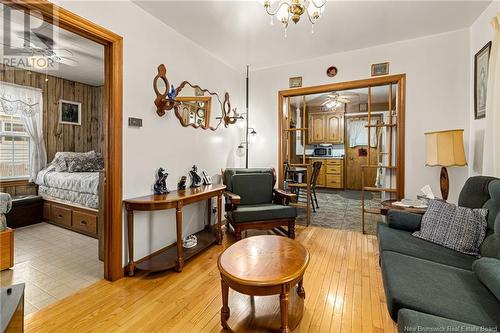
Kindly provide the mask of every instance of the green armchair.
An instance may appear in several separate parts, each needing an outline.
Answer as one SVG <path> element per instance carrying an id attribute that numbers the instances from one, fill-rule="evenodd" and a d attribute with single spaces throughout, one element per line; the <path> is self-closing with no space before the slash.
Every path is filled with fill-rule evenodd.
<path id="1" fill-rule="evenodd" d="M 275 169 L 252 168 L 250 169 L 226 169 L 223 173 L 223 181 L 227 188 L 225 193 L 226 203 L 225 207 L 228 224 L 228 229 L 230 225 L 234 230 L 236 241 L 240 240 L 242 231 L 249 229 L 257 229 L 264 230 L 273 229 L 291 238 L 295 238 L 295 219 L 297 215 L 297 211 L 295 207 L 289 206 L 289 203 L 296 200 L 296 195 L 274 188 L 276 181 Z"/>

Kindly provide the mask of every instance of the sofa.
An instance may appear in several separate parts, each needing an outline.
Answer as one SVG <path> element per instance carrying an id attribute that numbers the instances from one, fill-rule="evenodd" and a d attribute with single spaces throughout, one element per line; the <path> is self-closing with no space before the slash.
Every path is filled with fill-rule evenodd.
<path id="1" fill-rule="evenodd" d="M 413 232 L 419 230 L 422 216 L 402 211 L 390 210 L 387 217 L 387 222 L 378 224 L 378 238 L 382 275 L 388 310 L 392 319 L 398 323 L 398 332 L 436 331 L 441 332 L 493 332 L 500 331 L 500 299 L 483 282 L 474 266 L 479 257 L 464 254 L 413 236 Z M 488 208 L 486 237 L 480 248 L 480 257 L 490 257 L 500 259 L 500 179 L 482 176 L 468 178 L 460 194 L 458 205 L 471 208 Z M 500 273 L 492 277 L 496 286 L 500 285 Z"/>

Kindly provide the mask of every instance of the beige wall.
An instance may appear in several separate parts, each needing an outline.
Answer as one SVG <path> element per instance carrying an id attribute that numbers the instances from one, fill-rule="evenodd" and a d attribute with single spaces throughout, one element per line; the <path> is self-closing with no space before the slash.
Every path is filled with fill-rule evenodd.
<path id="1" fill-rule="evenodd" d="M 389 61 L 391 74 L 406 73 L 406 117 L 405 196 L 415 198 L 425 184 L 429 184 L 435 194 L 439 195 L 439 168 L 425 167 L 425 144 L 424 133 L 428 131 L 458 128 L 464 128 L 466 140 L 468 136 L 469 97 L 469 29 L 456 31 L 335 54 L 276 67 L 250 72 L 250 123 L 259 134 L 256 143 L 252 145 L 250 152 L 250 166 L 278 166 L 278 152 L 277 95 L 279 90 L 288 89 L 288 77 L 303 76 L 303 86 L 310 86 L 361 79 L 370 77 L 371 64 Z M 467 177 L 467 168 L 449 168 L 450 180 L 450 201 L 456 201 L 460 190 Z M 334 64 L 338 69 L 338 75 L 332 79 L 326 76 L 325 69 Z"/>
<path id="2" fill-rule="evenodd" d="M 186 175 L 193 164 L 198 165 L 200 171 L 204 170 L 218 182 L 221 168 L 241 166 L 241 158 L 236 155 L 236 149 L 239 143 L 239 132 L 235 125 L 226 128 L 222 126 L 216 131 L 182 127 L 172 110 L 162 117 L 157 116 L 154 104 L 155 95 L 152 85 L 159 64 L 165 64 L 169 81 L 177 87 L 184 79 L 221 94 L 229 92 L 232 106 L 242 110 L 239 100 L 239 74 L 193 42 L 152 16 L 130 1 L 66 1 L 58 3 L 65 8 L 118 34 L 124 38 L 123 76 L 123 197 L 128 198 L 151 193 L 157 168 L 163 166 L 169 174 L 167 182 L 170 189 L 175 189 L 181 176 Z M 135 222 L 134 237 L 136 258 L 140 258 L 175 242 L 175 210 L 159 212 L 137 212 L 134 218 Z M 207 210 L 206 202 L 185 206 L 183 212 L 183 237 L 202 229 Z M 143 119 L 143 128 L 129 127 L 127 121 L 129 116 Z M 127 256 L 124 250 L 124 261 Z M 128 244 L 124 241 L 124 249 Z"/>

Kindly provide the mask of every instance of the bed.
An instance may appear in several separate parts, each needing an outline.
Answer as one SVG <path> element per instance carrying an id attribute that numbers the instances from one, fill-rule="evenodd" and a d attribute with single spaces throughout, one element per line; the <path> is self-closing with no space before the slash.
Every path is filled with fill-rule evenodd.
<path id="1" fill-rule="evenodd" d="M 58 172 L 53 164 L 38 173 L 35 183 L 39 186 L 39 195 L 50 200 L 52 199 L 61 200 L 80 205 L 86 207 L 95 209 L 99 209 L 99 194 L 100 172 Z"/>
<path id="2" fill-rule="evenodd" d="M 35 182 L 38 186 L 38 194 L 44 198 L 43 217 L 44 221 L 58 225 L 96 238 L 101 237 L 103 218 L 102 200 L 104 172 L 103 174 L 104 160 L 101 156 L 92 151 L 87 153 L 58 152 L 52 162 L 38 173 Z"/>

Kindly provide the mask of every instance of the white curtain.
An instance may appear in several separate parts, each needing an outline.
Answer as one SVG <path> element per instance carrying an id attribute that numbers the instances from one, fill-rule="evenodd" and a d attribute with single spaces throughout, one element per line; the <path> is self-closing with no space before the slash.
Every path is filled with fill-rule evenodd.
<path id="1" fill-rule="evenodd" d="M 486 108 L 486 127 L 484 140 L 483 163 L 483 174 L 496 177 L 500 177 L 500 54 L 499 50 L 500 40 L 500 13 L 493 18 L 492 23 L 495 34 L 492 44 L 489 67 L 487 95 Z"/>
<path id="2" fill-rule="evenodd" d="M 368 128 L 364 127 L 368 124 L 368 121 L 364 119 L 353 119 L 348 121 L 348 137 L 349 147 L 364 146 L 368 145 Z M 370 146 L 373 148 L 377 146 L 377 133 L 376 128 L 371 128 L 370 133 Z M 378 122 L 375 120 L 371 120 L 372 126 Z"/>
<path id="3" fill-rule="evenodd" d="M 0 111 L 10 115 L 20 116 L 27 132 L 30 137 L 30 180 L 36 179 L 38 172 L 46 166 L 46 152 L 43 137 L 43 123 L 42 119 L 43 115 L 43 100 L 42 91 L 39 89 L 1 82 L 0 91 Z"/>

